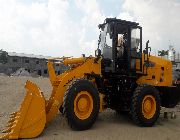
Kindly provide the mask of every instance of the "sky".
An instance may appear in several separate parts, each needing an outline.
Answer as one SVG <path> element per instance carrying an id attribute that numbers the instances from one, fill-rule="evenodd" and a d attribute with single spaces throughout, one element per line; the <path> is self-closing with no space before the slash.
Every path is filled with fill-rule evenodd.
<path id="1" fill-rule="evenodd" d="M 180 0 L 0 0 L 0 49 L 10 52 L 24 53 L 49 56 L 71 56 L 78 57 L 82 54 L 90 55 L 94 55 L 94 51 L 97 47 L 99 33 L 98 24 L 103 23 L 106 17 L 114 17 L 137 22 L 143 27 L 143 45 L 144 47 L 147 40 L 150 40 L 150 46 L 152 47 L 153 53 L 163 49 L 167 50 L 169 44 L 174 45 L 176 51 L 180 51 Z"/>

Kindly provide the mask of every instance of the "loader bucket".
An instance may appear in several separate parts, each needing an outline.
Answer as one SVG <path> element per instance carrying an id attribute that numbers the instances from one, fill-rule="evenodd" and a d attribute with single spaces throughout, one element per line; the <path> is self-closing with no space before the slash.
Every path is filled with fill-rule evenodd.
<path id="1" fill-rule="evenodd" d="M 29 81 L 27 81 L 25 85 L 26 91 L 27 92 L 23 102 L 22 103 L 20 108 L 19 111 L 12 113 L 8 122 L 7 129 L 3 130 L 3 133 L 6 133 L 2 136 L 0 136 L 0 139 L 11 139 L 26 138 L 30 138 L 37 137 L 43 130 L 45 126 L 46 122 L 45 102 L 43 95 L 39 89 L 36 85 Z"/>

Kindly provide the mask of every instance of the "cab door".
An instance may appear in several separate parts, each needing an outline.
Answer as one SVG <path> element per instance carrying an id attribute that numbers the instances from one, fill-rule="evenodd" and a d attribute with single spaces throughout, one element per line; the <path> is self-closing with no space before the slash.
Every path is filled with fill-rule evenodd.
<path id="1" fill-rule="evenodd" d="M 130 37 L 130 62 L 129 68 L 130 66 L 130 71 L 133 71 L 137 73 L 142 73 L 142 27 L 138 26 L 134 27 L 133 29 L 133 27 L 131 28 L 130 35 L 131 39 Z"/>

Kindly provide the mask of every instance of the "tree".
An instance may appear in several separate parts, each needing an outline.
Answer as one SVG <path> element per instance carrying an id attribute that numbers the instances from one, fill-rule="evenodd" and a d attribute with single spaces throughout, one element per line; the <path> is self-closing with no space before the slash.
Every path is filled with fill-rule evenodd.
<path id="1" fill-rule="evenodd" d="M 4 52 L 1 48 L 0 53 L 0 63 L 4 64 L 8 62 L 7 61 L 8 54 L 5 50 Z"/>
<path id="2" fill-rule="evenodd" d="M 163 50 L 159 51 L 158 52 L 158 56 L 163 56 L 168 55 L 168 49 L 167 51 Z"/>

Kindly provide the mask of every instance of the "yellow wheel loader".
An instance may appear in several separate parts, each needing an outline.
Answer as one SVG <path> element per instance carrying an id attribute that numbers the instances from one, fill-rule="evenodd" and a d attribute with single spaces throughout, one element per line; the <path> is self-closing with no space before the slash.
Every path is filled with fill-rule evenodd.
<path id="1" fill-rule="evenodd" d="M 35 84 L 29 81 L 26 82 L 25 87 L 27 92 L 19 110 L 11 114 L 7 127 L 4 131 L 4 135 L 0 137 L 2 139 L 34 138 L 40 135 L 45 127 L 56 115 L 59 111 L 66 117 L 70 127 L 77 130 L 82 130 L 89 129 L 95 122 L 98 116 L 98 113 L 103 111 L 107 108 L 111 108 L 119 113 L 128 113 L 136 124 L 143 126 L 150 126 L 154 125 L 159 116 L 160 112 L 161 106 L 171 108 L 175 107 L 180 98 L 180 85 L 172 79 L 172 65 L 170 61 L 166 60 L 150 55 L 151 48 L 148 45 L 149 41 L 147 41 L 145 49 L 142 51 L 142 29 L 138 23 L 123 20 L 114 18 L 106 18 L 104 23 L 99 25 L 100 32 L 98 44 L 98 48 L 95 52 L 95 56 L 75 58 L 55 58 L 48 61 L 48 67 L 49 77 L 53 88 L 51 96 L 47 101 L 44 97 L 43 94 Z M 52 64 L 57 60 L 65 65 L 71 68 L 60 75 L 56 75 Z"/>

